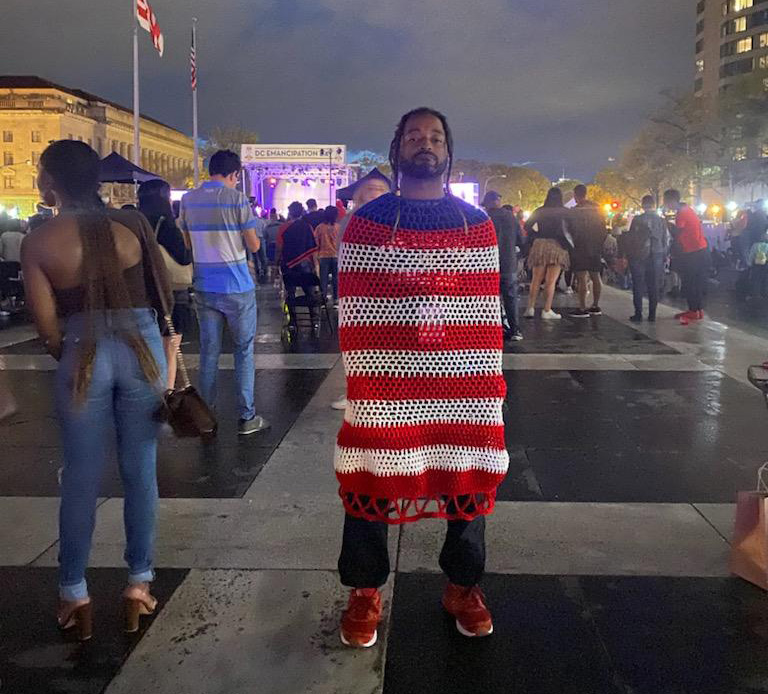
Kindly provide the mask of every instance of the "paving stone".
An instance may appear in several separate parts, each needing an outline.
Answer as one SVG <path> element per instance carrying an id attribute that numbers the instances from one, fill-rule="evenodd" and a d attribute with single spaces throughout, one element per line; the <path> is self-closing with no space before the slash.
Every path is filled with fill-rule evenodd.
<path id="1" fill-rule="evenodd" d="M 736 511 L 736 504 L 723 503 L 719 504 L 698 503 L 693 505 L 705 518 L 721 535 L 726 540 L 730 542 L 732 538 Z"/>
<path id="2" fill-rule="evenodd" d="M 650 575 L 673 576 L 728 576 L 729 546 L 692 506 L 685 504 L 612 504 L 512 502 L 498 502 L 495 511 L 487 520 L 487 571 L 498 573 L 552 575 Z M 399 570 L 406 572 L 439 572 L 438 558 L 445 531 L 445 521 L 431 520 L 403 526 L 400 546 Z"/>
<path id="3" fill-rule="evenodd" d="M 94 637 L 88 642 L 80 645 L 68 635 L 61 634 L 56 625 L 56 613 L 58 601 L 57 570 L 52 568 L 0 567 L 0 622 L 2 633 L 0 640 L 0 691 L 12 694 L 100 694 L 117 673 L 125 659 L 141 640 L 152 623 L 162 616 L 166 603 L 187 574 L 185 570 L 158 570 L 152 593 L 158 598 L 159 606 L 155 616 L 142 617 L 139 634 L 127 635 L 122 632 L 120 595 L 127 577 L 124 569 L 93 569 L 88 572 L 89 586 L 94 604 Z M 152 690 L 140 687 L 135 692 L 148 692 Z"/>
<path id="4" fill-rule="evenodd" d="M 54 498 L 32 498 L 0 497 L 0 526 L 3 530 L 0 534 L 0 566 L 10 566 L 27 564 L 43 553 L 58 540 L 58 516 L 59 500 Z"/>
<path id="5" fill-rule="evenodd" d="M 384 694 L 413 694 L 418 692 L 507 694 L 512 691 L 533 694 L 617 694 L 624 691 L 613 684 L 611 666 L 593 624 L 561 579 L 554 577 L 503 576 L 491 574 L 484 578 L 483 587 L 494 616 L 494 634 L 487 638 L 471 640 L 458 634 L 452 619 L 442 612 L 440 598 L 445 581 L 440 575 L 406 574 L 397 577 L 385 673 Z"/>
<path id="6" fill-rule="evenodd" d="M 133 694 L 137 692 L 201 694 L 233 694 L 243 692 L 266 694 L 336 694 L 357 692 L 374 694 L 381 691 L 391 588 L 385 587 L 385 619 L 380 630 L 381 645 L 365 651 L 349 650 L 341 645 L 338 635 L 338 619 L 346 603 L 346 593 L 334 573 L 297 571 L 192 571 L 162 615 L 122 669 L 121 674 L 107 690 L 107 694 Z"/>
<path id="7" fill-rule="evenodd" d="M 158 505 L 155 565 L 162 567 L 335 570 L 340 547 L 344 513 L 338 496 L 300 496 L 284 494 L 268 500 L 210 499 L 162 499 Z M 123 504 L 121 499 L 111 499 L 99 507 L 90 560 L 93 566 L 122 566 L 125 543 L 123 527 Z M 41 566 L 56 566 L 58 549 L 55 545 L 35 563 Z M 390 536 L 390 551 L 393 566 L 395 562 L 398 533 L 392 532 Z"/>

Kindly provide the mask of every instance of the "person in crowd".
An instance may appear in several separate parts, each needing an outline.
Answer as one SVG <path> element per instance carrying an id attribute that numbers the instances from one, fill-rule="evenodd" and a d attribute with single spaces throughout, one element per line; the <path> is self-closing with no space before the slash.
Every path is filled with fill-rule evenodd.
<path id="1" fill-rule="evenodd" d="M 361 209 L 367 204 L 392 191 L 392 181 L 375 167 L 353 185 L 351 214 L 345 215 L 340 222 L 340 237 L 343 243 L 343 235 L 355 212 Z M 346 394 L 331 403 L 331 407 L 336 410 L 345 411 L 348 403 Z"/>
<path id="2" fill-rule="evenodd" d="M 669 227 L 675 246 L 675 266 L 679 269 L 682 285 L 682 292 L 688 304 L 688 310 L 675 315 L 684 325 L 703 318 L 703 306 L 707 269 L 709 265 L 707 242 L 702 232 L 701 222 L 693 209 L 681 200 L 680 191 L 670 188 L 663 195 L 664 206 L 675 215 L 674 222 Z"/>
<path id="3" fill-rule="evenodd" d="M 91 638 L 91 602 L 85 576 L 101 479 L 107 464 L 110 442 L 116 435 L 118 464 L 125 494 L 125 558 L 129 568 L 128 585 L 123 594 L 126 611 L 126 631 L 137 631 L 140 614 L 150 614 L 157 605 L 149 590 L 153 575 L 153 541 L 157 498 L 156 463 L 158 424 L 155 418 L 165 380 L 165 358 L 154 310 L 161 310 L 160 291 L 170 303 L 171 295 L 159 248 L 144 216 L 134 211 L 106 209 L 99 197 L 100 156 L 83 141 L 64 140 L 51 143 L 40 156 L 38 186 L 46 205 L 57 207 L 59 214 L 29 234 L 21 247 L 27 302 L 46 351 L 59 362 L 55 378 L 54 398 L 61 434 L 64 464 L 61 474 L 58 625 L 63 629 L 75 629 L 80 640 Z M 152 267 L 158 268 L 159 287 L 153 276 Z"/>
<path id="4" fill-rule="evenodd" d="M 177 226 L 172 210 L 170 197 L 171 189 L 169 184 L 161 179 L 152 179 L 141 184 L 138 189 L 138 207 L 153 229 L 158 243 L 177 266 L 189 266 L 192 262 L 191 248 L 187 239 Z M 189 302 L 189 287 L 191 279 L 191 272 L 185 277 L 173 272 L 166 258 L 166 265 L 172 285 L 174 303 L 171 317 L 176 336 L 169 335 L 163 316 L 158 316 L 160 328 L 162 333 L 167 364 L 167 388 L 172 390 L 175 386 L 177 373 L 177 351 L 181 346 L 183 335 L 189 332 L 192 320 Z"/>
<path id="5" fill-rule="evenodd" d="M 263 231 L 264 237 L 264 242 L 266 249 L 267 260 L 270 267 L 276 267 L 277 249 L 277 240 L 279 230 L 283 223 L 278 216 L 276 208 L 271 208 Z"/>
<path id="6" fill-rule="evenodd" d="M 323 222 L 325 215 L 324 211 L 318 209 L 317 199 L 311 198 L 306 201 L 306 220 L 314 230 L 318 224 Z"/>
<path id="7" fill-rule="evenodd" d="M 768 234 L 764 233 L 750 248 L 746 258 L 748 266 L 750 290 L 751 297 L 768 297 Z"/>
<path id="8" fill-rule="evenodd" d="M 743 233 L 745 240 L 745 252 L 748 252 L 754 244 L 761 241 L 768 230 L 768 217 L 764 200 L 760 199 L 755 202 L 752 208 L 748 211 L 745 228 Z"/>
<path id="9" fill-rule="evenodd" d="M 517 277 L 517 247 L 523 245 L 520 229 L 516 219 L 508 209 L 503 208 L 501 204 L 502 196 L 496 191 L 488 191 L 484 197 L 482 204 L 493 224 L 496 234 L 499 253 L 500 275 L 500 294 L 506 320 L 506 325 L 502 323 L 504 330 L 505 338 L 515 342 L 524 339 L 518 324 L 518 313 L 517 300 L 518 296 Z"/>
<path id="10" fill-rule="evenodd" d="M 296 305 L 295 301 L 296 289 L 300 287 L 307 298 L 313 337 L 319 336 L 320 326 L 318 308 L 321 304 L 319 270 L 317 254 L 319 250 L 312 227 L 303 212 L 302 204 L 294 201 L 289 207 L 289 221 L 282 233 L 279 251 L 279 260 L 286 292 L 286 299 L 292 328 L 297 329 Z"/>
<path id="11" fill-rule="evenodd" d="M 20 262 L 21 254 L 21 246 L 26 234 L 22 231 L 21 224 L 17 222 L 15 228 L 6 230 L 0 234 L 0 260 L 7 262 Z"/>
<path id="12" fill-rule="evenodd" d="M 422 107 L 402 117 L 390 147 L 393 178 L 401 194 L 385 194 L 356 212 L 348 225 L 340 249 L 340 341 L 347 378 L 349 404 L 336 449 L 335 468 L 346 513 L 339 567 L 341 582 L 352 590 L 342 618 L 340 636 L 345 645 L 368 648 L 376 642 L 381 610 L 381 589 L 390 572 L 387 541 L 388 527 L 431 516 L 447 520 L 447 531 L 439 563 L 449 579 L 441 602 L 463 636 L 482 637 L 493 633 L 493 621 L 479 585 L 485 567 L 485 516 L 493 511 L 496 489 L 508 467 L 502 413 L 505 385 L 501 370 L 503 338 L 499 323 L 500 303 L 496 238 L 492 223 L 482 211 L 451 195 L 448 188 L 454 143 L 444 115 Z"/>
<path id="13" fill-rule="evenodd" d="M 533 274 L 529 296 L 528 307 L 524 315 L 527 319 L 535 317 L 535 307 L 542 282 L 545 286 L 545 304 L 541 317 L 545 320 L 558 320 L 562 316 L 551 309 L 556 285 L 562 270 L 567 270 L 570 266 L 569 250 L 572 246 L 569 228 L 569 210 L 564 207 L 561 188 L 553 187 L 548 192 L 543 206 L 535 210 L 525 223 L 530 248 L 527 263 Z"/>
<path id="14" fill-rule="evenodd" d="M 631 223 L 629 231 L 622 235 L 623 251 L 627 258 L 632 279 L 634 314 L 630 317 L 630 321 L 638 323 L 643 321 L 643 296 L 648 295 L 648 322 L 655 322 L 658 301 L 664 279 L 664 271 L 668 250 L 668 227 L 666 221 L 658 214 L 656 202 L 653 196 L 645 195 L 641 202 L 643 213 L 634 217 Z"/>
<path id="15" fill-rule="evenodd" d="M 575 187 L 573 192 L 576 205 L 570 210 L 569 224 L 573 240 L 573 247 L 571 251 L 571 269 L 576 277 L 579 305 L 579 309 L 571 313 L 572 318 L 580 318 L 603 315 L 599 305 L 602 291 L 602 278 L 601 280 L 603 246 L 608 232 L 604 217 L 597 203 L 587 199 L 587 186 L 580 184 Z M 587 310 L 587 294 L 590 281 L 592 288 L 592 306 Z"/>
<path id="16" fill-rule="evenodd" d="M 240 157 L 230 150 L 219 150 L 209 160 L 210 180 L 182 197 L 179 224 L 182 230 L 189 235 L 193 252 L 195 297 L 200 331 L 200 394 L 212 408 L 216 406 L 218 365 L 222 341 L 222 328 L 227 325 L 234 344 L 235 378 L 237 384 L 239 417 L 238 434 L 247 435 L 262 431 L 271 424 L 254 410 L 254 384 L 255 378 L 253 348 L 257 326 L 257 309 L 254 283 L 248 268 L 247 251 L 258 252 L 261 242 L 259 234 L 261 226 L 254 216 L 247 198 L 236 189 L 241 167 Z"/>
<path id="17" fill-rule="evenodd" d="M 338 250 L 340 239 L 340 226 L 337 222 L 338 210 L 337 206 L 327 206 L 325 210 L 325 220 L 315 228 L 314 234 L 318 248 L 318 255 L 320 279 L 320 288 L 323 301 L 327 300 L 328 281 L 329 275 L 331 279 L 332 297 L 335 306 L 338 302 Z"/>

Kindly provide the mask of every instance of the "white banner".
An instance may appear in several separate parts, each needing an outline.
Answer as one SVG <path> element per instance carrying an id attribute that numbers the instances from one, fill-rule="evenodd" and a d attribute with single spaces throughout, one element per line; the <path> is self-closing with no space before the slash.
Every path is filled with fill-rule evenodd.
<path id="1" fill-rule="evenodd" d="M 297 163 L 330 164 L 341 166 L 346 163 L 346 145 L 326 145 L 266 144 L 243 144 L 241 148 L 241 159 L 243 164 L 258 163 Z"/>

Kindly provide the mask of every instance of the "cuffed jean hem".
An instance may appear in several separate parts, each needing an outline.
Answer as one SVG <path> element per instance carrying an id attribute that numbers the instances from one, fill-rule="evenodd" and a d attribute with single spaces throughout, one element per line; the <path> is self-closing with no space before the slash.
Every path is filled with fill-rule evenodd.
<path id="1" fill-rule="evenodd" d="M 155 576 L 154 571 L 150 568 L 146 570 L 139 573 L 129 574 L 128 581 L 129 584 L 134 585 L 153 582 Z"/>
<path id="2" fill-rule="evenodd" d="M 77 584 L 66 586 L 61 585 L 59 588 L 59 593 L 60 599 L 70 602 L 87 599 L 89 596 L 86 579 L 83 579 Z"/>

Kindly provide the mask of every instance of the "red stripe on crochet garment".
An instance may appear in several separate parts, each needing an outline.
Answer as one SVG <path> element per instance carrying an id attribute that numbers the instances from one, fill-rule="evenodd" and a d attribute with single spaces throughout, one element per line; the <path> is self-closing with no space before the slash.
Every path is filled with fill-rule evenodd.
<path id="1" fill-rule="evenodd" d="M 344 270 L 339 273 L 339 294 L 341 298 L 352 296 L 384 298 L 400 298 L 412 296 L 499 296 L 499 274 L 495 272 L 474 273 L 470 272 L 455 273 L 445 272 L 377 272 Z"/>
<path id="2" fill-rule="evenodd" d="M 495 504 L 496 489 L 503 479 L 503 475 L 477 471 L 458 473 L 431 470 L 423 475 L 403 477 L 379 477 L 367 472 L 336 474 L 340 484 L 339 493 L 347 513 L 356 517 L 395 525 L 414 521 L 424 518 L 443 518 L 451 520 L 469 520 L 492 512 Z"/>
<path id="3" fill-rule="evenodd" d="M 352 218 L 343 237 L 343 243 L 411 249 L 433 250 L 455 248 L 465 249 L 490 247 L 498 244 L 493 225 L 489 220 L 480 225 L 470 226 L 468 232 L 461 228 L 431 231 L 419 230 L 411 230 L 400 228 L 393 237 L 393 227 L 357 217 Z"/>
<path id="4" fill-rule="evenodd" d="M 493 425 L 439 422 L 385 427 L 355 426 L 345 421 L 338 435 L 338 446 L 350 448 L 385 450 L 402 450 L 441 445 L 495 450 L 502 451 L 506 450 L 503 425 Z"/>
<path id="5" fill-rule="evenodd" d="M 503 335 L 500 323 L 464 325 L 407 325 L 387 323 L 375 325 L 342 326 L 339 331 L 339 342 L 342 351 L 365 350 L 453 351 L 458 350 L 503 350 Z"/>
<path id="6" fill-rule="evenodd" d="M 475 398 L 504 398 L 506 394 L 506 382 L 501 374 L 490 374 L 488 375 L 473 375 L 457 377 L 435 377 L 347 376 L 347 397 L 351 400 L 433 400 Z"/>

